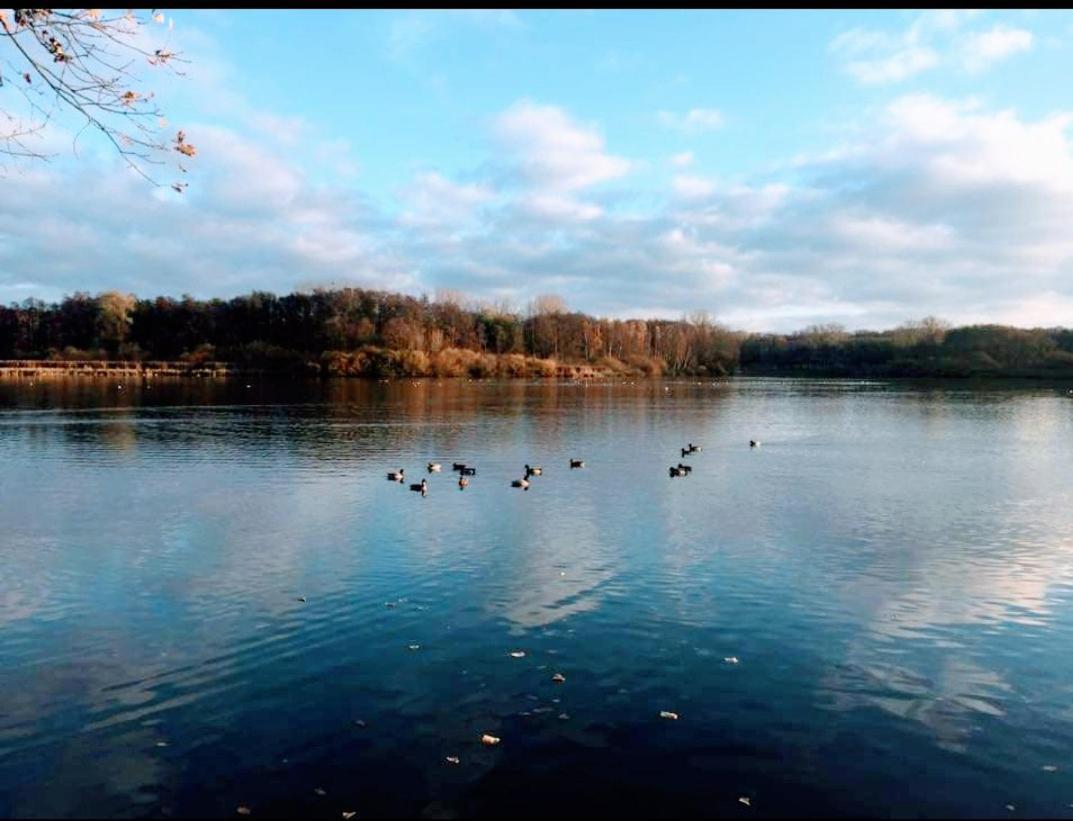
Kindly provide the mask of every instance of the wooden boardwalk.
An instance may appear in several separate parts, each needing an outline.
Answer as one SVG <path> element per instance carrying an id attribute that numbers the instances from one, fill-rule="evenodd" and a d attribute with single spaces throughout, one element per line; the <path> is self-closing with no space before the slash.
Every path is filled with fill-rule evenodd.
<path id="1" fill-rule="evenodd" d="M 262 375 L 264 370 L 243 368 L 227 362 L 188 363 L 179 361 L 148 361 L 144 362 L 91 360 L 68 361 L 48 360 L 0 360 L 0 378 L 33 379 L 81 377 L 144 379 L 163 377 L 231 378 Z"/>

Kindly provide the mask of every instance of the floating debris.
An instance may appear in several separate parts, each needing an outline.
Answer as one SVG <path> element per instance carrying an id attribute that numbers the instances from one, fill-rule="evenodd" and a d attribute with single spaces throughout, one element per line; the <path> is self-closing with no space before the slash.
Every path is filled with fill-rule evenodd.
<path id="1" fill-rule="evenodd" d="M 564 675 L 560 673 L 555 673 L 551 680 L 555 683 L 563 683 L 567 680 Z"/>
<path id="2" fill-rule="evenodd" d="M 738 798 L 738 802 L 746 806 L 751 806 L 751 801 L 749 797 L 743 796 Z"/>
<path id="3" fill-rule="evenodd" d="M 669 711 L 660 711 L 660 717 L 665 719 L 674 720 L 678 720 L 679 716 L 677 713 Z"/>
<path id="4" fill-rule="evenodd" d="M 1011 804 L 1006 804 L 1008 805 L 1005 805 L 1007 810 L 1012 811 L 1010 812 L 1015 811 L 1016 807 L 1015 806 Z"/>
<path id="5" fill-rule="evenodd" d="M 158 747 L 166 747 L 168 746 L 168 742 L 164 741 L 158 741 L 155 746 Z"/>
<path id="6" fill-rule="evenodd" d="M 323 788 L 319 788 L 319 787 L 314 789 L 314 791 L 317 795 L 322 796 L 326 796 L 326 792 Z"/>
<path id="7" fill-rule="evenodd" d="M 355 726 L 361 728 L 365 728 L 367 725 L 365 721 L 361 719 L 357 719 L 353 722 Z"/>
<path id="8" fill-rule="evenodd" d="M 446 762 L 453 765 L 457 765 L 460 764 L 460 758 L 457 756 L 446 756 Z"/>
<path id="9" fill-rule="evenodd" d="M 297 601 L 304 603 L 307 601 L 305 596 L 301 596 L 297 597 Z"/>
<path id="10" fill-rule="evenodd" d="M 1058 768 L 1054 765 L 1042 765 L 1042 770 L 1046 772 L 1056 772 Z"/>
<path id="11" fill-rule="evenodd" d="M 558 719 L 563 720 L 569 720 L 570 717 L 568 713 L 563 712 L 558 715 Z"/>
<path id="12" fill-rule="evenodd" d="M 514 650 L 509 653 L 510 656 L 514 658 L 524 658 L 526 654 L 523 650 Z"/>
<path id="13" fill-rule="evenodd" d="M 346 821 L 348 821 L 356 815 L 356 811 L 342 811 L 342 818 Z"/>
<path id="14" fill-rule="evenodd" d="M 723 662 L 730 664 L 739 664 L 739 659 L 735 656 L 727 656 L 729 657 L 724 657 Z"/>
<path id="15" fill-rule="evenodd" d="M 393 608 L 397 607 L 397 603 L 389 601 L 390 602 L 385 602 L 385 607 L 389 608 Z"/>
<path id="16" fill-rule="evenodd" d="M 411 644 L 410 643 L 409 648 L 411 651 L 415 651 L 420 649 L 420 644 L 416 644 Z"/>
<path id="17" fill-rule="evenodd" d="M 499 744 L 501 740 L 500 738 L 489 734 L 483 734 L 481 738 L 481 743 L 490 746 Z"/>
<path id="18" fill-rule="evenodd" d="M 238 814 L 243 816 L 250 815 L 251 811 L 248 807 L 244 806 L 240 806 L 235 810 Z"/>

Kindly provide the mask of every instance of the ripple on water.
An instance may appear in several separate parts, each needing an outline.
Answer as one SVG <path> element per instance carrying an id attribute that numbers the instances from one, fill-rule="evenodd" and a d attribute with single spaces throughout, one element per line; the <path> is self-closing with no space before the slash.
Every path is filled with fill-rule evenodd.
<path id="1" fill-rule="evenodd" d="M 175 386 L 121 399 L 88 389 L 62 408 L 0 385 L 3 586 L 1 592 L 0 812 L 7 814 L 231 814 L 237 805 L 319 811 L 332 801 L 375 815 L 552 808 L 569 782 L 614 812 L 743 810 L 739 796 L 775 814 L 823 807 L 837 812 L 988 815 L 1012 801 L 1022 811 L 1056 816 L 1065 806 L 1062 773 L 1041 771 L 1073 740 L 1069 662 L 1057 651 L 1070 636 L 1073 418 L 1035 390 L 927 390 L 878 382 L 732 380 L 723 382 L 619 385 L 471 384 L 262 386 L 256 400 L 225 386 Z M 669 481 L 665 470 L 688 440 L 703 443 L 690 478 Z M 428 460 L 474 463 L 479 472 L 461 493 L 453 473 L 425 474 Z M 425 499 L 383 479 L 397 465 L 430 481 Z M 546 468 L 526 493 L 508 488 L 526 462 Z M 1033 756 L 1032 788 L 1017 761 Z M 479 743 L 484 732 L 503 739 L 493 748 Z"/>

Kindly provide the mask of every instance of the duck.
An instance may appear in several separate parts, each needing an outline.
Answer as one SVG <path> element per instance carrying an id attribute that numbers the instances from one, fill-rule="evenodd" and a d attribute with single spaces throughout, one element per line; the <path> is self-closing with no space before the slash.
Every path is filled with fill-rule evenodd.
<path id="1" fill-rule="evenodd" d="M 569 460 L 571 469 L 584 468 L 585 464 L 583 460 L 579 459 L 574 459 L 572 458 Z"/>
<path id="2" fill-rule="evenodd" d="M 458 485 L 460 490 L 465 488 L 469 483 L 469 479 L 465 476 L 460 476 L 458 481 Z"/>
<path id="3" fill-rule="evenodd" d="M 692 470 L 692 466 L 686 465 L 679 463 L 677 467 L 678 471 L 683 475 L 687 475 L 691 473 Z"/>
<path id="4" fill-rule="evenodd" d="M 511 486 L 518 488 L 522 488 L 526 490 L 529 488 L 530 483 L 526 477 L 522 479 L 517 479 L 512 481 Z"/>
<path id="5" fill-rule="evenodd" d="M 456 462 L 452 464 L 452 470 L 457 471 L 463 471 L 466 466 L 464 463 L 458 463 Z"/>
<path id="6" fill-rule="evenodd" d="M 404 481 L 404 469 L 398 469 L 400 470 L 388 472 L 387 476 L 388 480 L 393 481 L 400 482 L 400 483 Z"/>
<path id="7" fill-rule="evenodd" d="M 538 466 L 531 467 L 527 464 L 525 465 L 526 479 L 530 476 L 538 476 L 542 475 L 542 467 Z"/>
<path id="8" fill-rule="evenodd" d="M 410 485 L 410 490 L 413 491 L 422 493 L 424 496 L 427 492 L 427 488 L 428 486 L 427 479 L 422 479 L 420 483 Z"/>
<path id="9" fill-rule="evenodd" d="M 441 472 L 442 468 L 441 464 L 432 462 L 428 462 L 427 469 L 429 473 L 436 472 Z"/>
<path id="10" fill-rule="evenodd" d="M 469 476 L 476 475 L 476 467 L 468 467 L 464 466 L 461 470 L 461 474 L 465 476 Z"/>
<path id="11" fill-rule="evenodd" d="M 757 440 L 750 440 L 750 447 L 756 447 L 760 446 L 761 443 Z"/>
<path id="12" fill-rule="evenodd" d="M 684 475 L 680 469 L 674 465 L 669 468 L 669 475 L 671 478 L 678 477 Z"/>

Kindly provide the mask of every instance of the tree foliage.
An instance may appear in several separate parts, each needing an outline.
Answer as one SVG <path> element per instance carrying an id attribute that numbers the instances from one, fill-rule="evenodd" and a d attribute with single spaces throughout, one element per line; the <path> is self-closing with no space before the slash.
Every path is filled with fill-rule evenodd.
<path id="1" fill-rule="evenodd" d="M 0 358 L 105 358 L 200 361 L 213 359 L 287 369 L 324 368 L 325 372 L 376 375 L 516 374 L 555 373 L 555 363 L 586 364 L 609 371 L 709 375 L 760 373 L 847 376 L 969 376 L 974 375 L 1073 376 L 1073 329 L 1022 329 L 990 324 L 955 328 L 933 317 L 886 331 L 848 331 L 827 326 L 786 334 L 744 334 L 722 327 L 701 311 L 682 319 L 606 319 L 566 310 L 565 301 L 553 312 L 513 312 L 504 305 L 480 305 L 452 291 L 444 302 L 372 290 L 352 288 L 277 295 L 261 291 L 227 300 L 160 297 L 144 299 L 116 292 L 71 295 L 54 305 L 32 299 L 0 310 Z"/>

